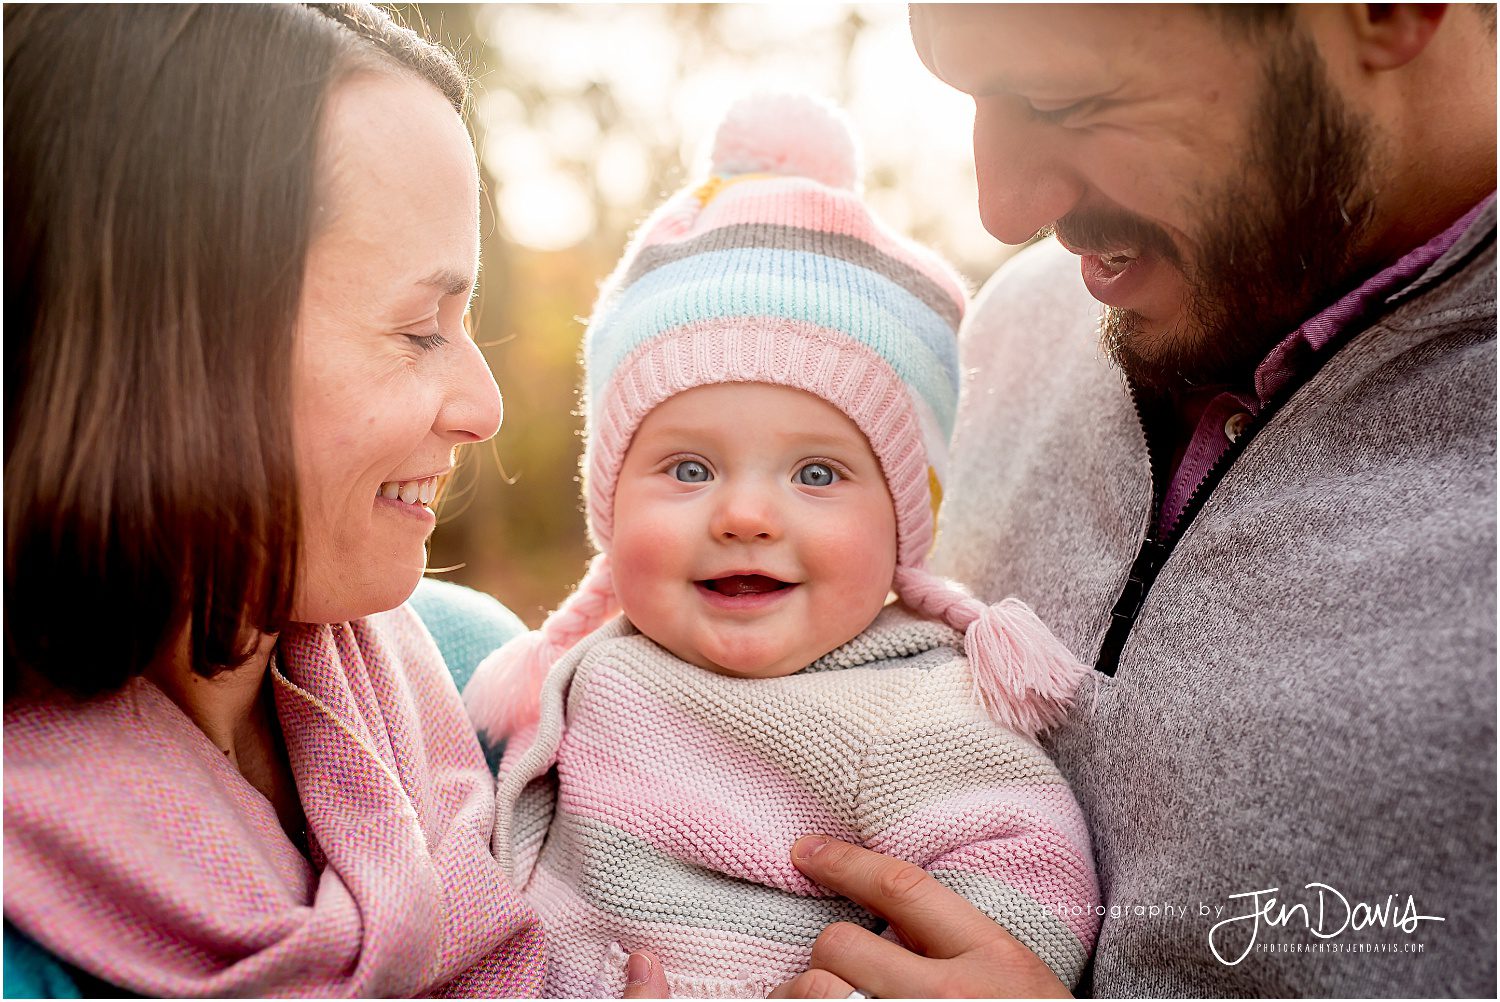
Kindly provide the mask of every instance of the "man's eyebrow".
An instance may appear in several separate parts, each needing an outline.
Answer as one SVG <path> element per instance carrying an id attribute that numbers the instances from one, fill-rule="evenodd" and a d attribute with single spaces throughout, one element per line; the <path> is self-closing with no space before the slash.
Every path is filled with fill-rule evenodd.
<path id="1" fill-rule="evenodd" d="M 441 269 L 428 276 L 419 280 L 417 284 L 436 287 L 446 295 L 460 295 L 469 290 L 473 280 L 471 276 L 457 271 L 446 269 Z"/>

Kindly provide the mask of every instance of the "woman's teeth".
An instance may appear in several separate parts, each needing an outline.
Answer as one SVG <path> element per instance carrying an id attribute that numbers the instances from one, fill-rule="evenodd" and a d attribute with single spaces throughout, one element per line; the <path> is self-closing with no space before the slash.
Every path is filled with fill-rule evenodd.
<path id="1" fill-rule="evenodd" d="M 376 496 L 412 504 L 430 505 L 436 493 L 437 477 L 432 477 L 419 480 L 382 483 Z"/>

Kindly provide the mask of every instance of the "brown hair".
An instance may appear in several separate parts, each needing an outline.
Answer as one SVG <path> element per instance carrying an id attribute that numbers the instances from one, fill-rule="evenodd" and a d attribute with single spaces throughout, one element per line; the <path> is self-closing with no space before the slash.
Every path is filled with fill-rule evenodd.
<path id="1" fill-rule="evenodd" d="M 1202 9 L 1207 10 L 1232 37 L 1242 40 L 1247 39 L 1259 40 L 1276 30 L 1287 29 L 1292 23 L 1291 4 L 1279 3 L 1216 3 L 1198 5 Z"/>
<path id="2" fill-rule="evenodd" d="M 468 82 L 450 55 L 371 7 L 359 5 L 130 7 L 7 7 L 4 12 L 5 380 L 5 649 L 11 663 L 81 697 L 111 690 L 145 669 L 186 629 L 192 665 L 207 676 L 244 662 L 258 630 L 277 631 L 287 622 L 298 565 L 298 499 L 290 423 L 292 341 L 315 205 L 317 139 L 325 100 L 336 82 L 354 71 L 408 71 L 432 83 L 461 111 Z"/>

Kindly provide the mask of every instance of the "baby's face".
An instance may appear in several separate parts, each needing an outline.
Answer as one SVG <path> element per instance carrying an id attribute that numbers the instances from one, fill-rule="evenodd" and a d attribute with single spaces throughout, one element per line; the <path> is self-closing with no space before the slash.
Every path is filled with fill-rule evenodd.
<path id="1" fill-rule="evenodd" d="M 696 387 L 669 399 L 646 416 L 630 444 L 616 489 L 611 560 L 616 591 L 625 615 L 646 635 L 685 661 L 728 676 L 764 678 L 791 674 L 863 632 L 882 608 L 891 586 L 896 560 L 896 515 L 877 460 L 859 428 L 839 410 L 816 396 L 779 385 L 736 383 Z"/>

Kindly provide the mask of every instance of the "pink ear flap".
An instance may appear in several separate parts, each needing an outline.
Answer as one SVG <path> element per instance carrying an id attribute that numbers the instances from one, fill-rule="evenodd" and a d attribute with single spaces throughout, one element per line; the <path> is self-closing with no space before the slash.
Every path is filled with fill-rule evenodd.
<path id="1" fill-rule="evenodd" d="M 596 556 L 574 592 L 547 618 L 541 629 L 518 636 L 483 659 L 463 692 L 464 703 L 477 730 L 492 742 L 514 734 L 538 719 L 540 690 L 550 669 L 568 650 L 619 612 L 606 554 Z"/>
<path id="2" fill-rule="evenodd" d="M 895 581 L 898 594 L 911 609 L 941 621 L 964 634 L 964 649 L 969 662 L 976 700 L 996 723 L 1032 738 L 1060 723 L 1066 716 L 1077 687 L 1089 672 L 1025 604 L 1011 597 L 991 607 L 968 595 L 961 587 L 920 569 L 900 568 Z"/>

